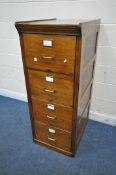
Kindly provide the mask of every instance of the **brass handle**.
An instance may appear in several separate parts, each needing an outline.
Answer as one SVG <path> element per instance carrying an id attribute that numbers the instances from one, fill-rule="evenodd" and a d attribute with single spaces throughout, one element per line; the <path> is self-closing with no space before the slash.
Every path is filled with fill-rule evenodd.
<path id="1" fill-rule="evenodd" d="M 57 140 L 56 139 L 55 137 L 54 139 L 48 136 L 48 140 L 53 141 L 53 142 Z"/>
<path id="2" fill-rule="evenodd" d="M 44 91 L 47 92 L 52 93 L 56 93 L 56 90 L 49 90 L 45 88 Z"/>
<path id="3" fill-rule="evenodd" d="M 55 116 L 51 117 L 52 116 L 47 115 L 47 118 L 50 119 L 54 120 L 58 117 Z"/>
<path id="4" fill-rule="evenodd" d="M 43 59 L 54 60 L 55 60 L 55 56 L 42 56 L 41 58 Z"/>

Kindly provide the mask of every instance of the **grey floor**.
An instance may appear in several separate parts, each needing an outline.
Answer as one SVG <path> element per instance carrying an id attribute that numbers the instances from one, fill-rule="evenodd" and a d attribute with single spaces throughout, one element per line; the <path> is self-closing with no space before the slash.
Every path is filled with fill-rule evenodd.
<path id="1" fill-rule="evenodd" d="M 85 132 L 79 147 L 75 158 L 71 158 L 33 143 L 29 116 L 27 103 L 22 102 L 14 100 L 0 96 L 0 175 L 116 175 L 116 128 L 96 122 L 90 120 L 87 125 Z"/>

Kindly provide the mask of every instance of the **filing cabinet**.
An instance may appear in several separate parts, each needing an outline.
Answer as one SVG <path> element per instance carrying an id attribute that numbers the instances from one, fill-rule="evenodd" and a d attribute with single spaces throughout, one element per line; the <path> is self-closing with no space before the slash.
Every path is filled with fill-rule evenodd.
<path id="1" fill-rule="evenodd" d="M 31 123 L 33 135 L 33 140 L 38 143 L 52 149 L 70 156 L 74 156 L 75 154 L 84 130 L 88 119 L 91 96 L 96 55 L 96 51 L 97 41 L 99 29 L 100 19 L 92 20 L 67 20 L 47 19 L 45 20 L 25 21 L 21 21 L 14 23 L 19 33 L 22 56 L 27 92 Z"/>

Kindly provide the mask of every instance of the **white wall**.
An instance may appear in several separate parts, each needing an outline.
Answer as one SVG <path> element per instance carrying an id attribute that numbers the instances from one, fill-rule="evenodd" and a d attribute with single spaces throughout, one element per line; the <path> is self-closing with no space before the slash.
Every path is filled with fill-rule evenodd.
<path id="1" fill-rule="evenodd" d="M 1 94 L 4 90 L 9 90 L 15 92 L 24 94 L 26 93 L 22 65 L 20 47 L 18 38 L 18 34 L 14 26 L 14 22 L 20 20 L 26 20 L 56 17 L 57 18 L 101 18 L 102 22 L 100 32 L 100 36 L 98 44 L 98 50 L 96 67 L 94 84 L 92 101 L 91 110 L 99 114 L 97 120 L 102 121 L 102 117 L 101 113 L 105 113 L 109 121 L 111 116 L 116 122 L 116 0 L 69 0 L 65 1 L 61 0 L 37 0 L 33 1 L 29 0 L 0 0 L 0 90 Z M 94 114 L 90 116 L 94 119 Z"/>

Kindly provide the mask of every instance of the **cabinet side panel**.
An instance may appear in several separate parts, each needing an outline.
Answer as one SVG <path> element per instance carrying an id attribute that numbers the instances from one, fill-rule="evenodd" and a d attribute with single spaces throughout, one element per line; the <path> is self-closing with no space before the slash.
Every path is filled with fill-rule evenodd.
<path id="1" fill-rule="evenodd" d="M 94 71 L 96 55 L 96 49 L 98 33 L 99 29 L 99 25 L 100 21 L 99 20 L 95 20 L 97 21 L 88 22 L 81 24 L 82 36 L 81 56 L 80 69 L 79 89 L 78 105 L 77 120 L 76 136 L 77 144 L 78 145 L 82 135 L 88 119 L 89 109 L 91 98 L 92 85 L 93 83 Z"/>

